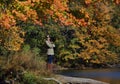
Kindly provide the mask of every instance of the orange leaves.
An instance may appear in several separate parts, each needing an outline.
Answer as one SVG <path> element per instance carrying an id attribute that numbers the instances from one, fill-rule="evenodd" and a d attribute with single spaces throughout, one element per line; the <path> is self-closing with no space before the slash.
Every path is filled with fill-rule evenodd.
<path id="1" fill-rule="evenodd" d="M 89 25 L 87 24 L 91 22 L 89 22 L 90 16 L 86 9 L 85 8 L 81 8 L 79 11 L 79 13 L 82 17 L 79 19 L 80 18 L 76 19 L 78 25 L 81 26 L 85 26 Z"/>
<path id="2" fill-rule="evenodd" d="M 51 15 L 51 16 L 54 15 L 54 11 L 46 9 L 48 10 L 45 11 Z"/>
<path id="3" fill-rule="evenodd" d="M 91 0 L 85 0 L 85 4 L 88 5 L 93 1 Z"/>
<path id="4" fill-rule="evenodd" d="M 58 18 L 61 22 L 63 24 L 67 26 L 70 25 L 74 24 L 73 23 L 71 18 L 69 18 L 69 15 L 65 15 L 60 13 L 57 13 Z"/>
<path id="5" fill-rule="evenodd" d="M 100 64 L 101 63 L 100 60 L 96 59 L 97 60 L 90 60 L 91 63 L 95 63 Z"/>
<path id="6" fill-rule="evenodd" d="M 86 12 L 85 14 L 85 18 L 90 18 L 89 14 Z"/>
<path id="7" fill-rule="evenodd" d="M 38 19 L 38 16 L 36 10 L 29 9 L 31 10 L 27 11 L 26 12 L 26 16 L 31 19 L 34 20 L 34 19 Z"/>
<path id="8" fill-rule="evenodd" d="M 13 10 L 12 13 L 16 15 L 16 17 L 22 21 L 26 21 L 27 19 L 27 18 L 24 14 L 19 12 L 15 10 Z"/>
<path id="9" fill-rule="evenodd" d="M 114 1 L 118 6 L 120 4 L 120 0 L 114 0 Z"/>
<path id="10" fill-rule="evenodd" d="M 4 28 L 8 28 L 7 29 L 16 24 L 16 21 L 15 21 L 13 16 L 8 14 L 2 14 L 2 17 L 0 19 L 0 26 Z"/>
<path id="11" fill-rule="evenodd" d="M 26 22 L 26 21 L 30 21 L 34 23 L 35 24 L 42 25 L 41 20 L 42 19 L 38 17 L 38 13 L 37 10 L 36 10 L 32 8 L 39 7 L 38 5 L 40 5 L 41 8 L 40 2 L 43 0 L 33 0 L 21 1 L 17 0 L 16 2 L 17 3 L 13 5 L 15 6 L 14 10 L 12 10 L 12 14 L 15 15 L 15 19 L 20 20 Z"/>
<path id="12" fill-rule="evenodd" d="M 81 19 L 74 18 L 76 17 L 67 11 L 69 11 L 69 9 L 68 0 L 51 0 L 53 1 L 47 0 L 39 0 L 40 1 L 41 3 L 36 4 L 36 5 L 38 5 L 39 4 L 38 8 L 40 8 L 40 11 L 41 12 L 45 15 L 44 16 L 48 17 L 49 17 L 49 14 L 53 20 L 57 22 L 59 22 L 64 25 L 69 26 L 67 25 L 82 26 L 87 26 L 87 22 L 84 20 L 87 19 L 90 17 L 88 13 L 86 11 L 84 15 L 86 16 Z M 26 15 L 26 17 L 30 17 L 30 20 L 34 15 L 34 20 L 37 24 L 39 22 L 36 20 L 45 20 L 45 18 L 41 16 L 43 16 L 43 15 L 37 15 L 35 10 L 35 12 L 32 10 L 29 9 L 25 11 Z M 35 0 L 34 1 L 32 0 L 31 2 L 29 0 L 29 4 L 30 3 L 32 4 L 32 2 L 36 2 L 38 1 L 38 0 Z M 41 5 L 41 4 L 45 4 L 46 5 Z M 28 6 L 26 5 L 24 4 L 24 6 Z M 41 17 L 39 18 L 38 16 L 39 16 Z M 37 12 L 39 11 L 37 8 L 38 11 Z M 31 14 L 32 13 L 34 14 Z M 35 3 L 34 4 L 35 5 L 35 4 Z"/>
<path id="13" fill-rule="evenodd" d="M 30 8 L 26 6 L 22 7 L 25 9 L 21 11 L 15 10 L 17 9 L 12 10 L 12 12 L 15 16 L 17 20 L 18 19 L 25 22 L 28 20 L 30 20 L 36 24 L 41 25 L 42 25 L 41 21 L 42 20 L 38 19 L 38 15 L 36 11 L 37 10 L 30 9 Z"/>
<path id="14" fill-rule="evenodd" d="M 31 5 L 31 0 L 23 1 L 16 0 L 16 3 L 18 3 L 23 6 L 28 5 L 26 6 Z"/>
<path id="15" fill-rule="evenodd" d="M 78 24 L 78 25 L 83 26 L 87 26 L 87 22 L 85 22 L 85 19 L 79 19 L 77 20 Z"/>
<path id="16" fill-rule="evenodd" d="M 66 0 L 65 2 L 62 0 L 54 0 L 53 4 L 53 8 L 57 10 L 63 11 L 68 10 Z"/>
<path id="17" fill-rule="evenodd" d="M 34 23 L 38 25 L 42 26 L 43 24 L 41 20 L 33 20 Z"/>
<path id="18" fill-rule="evenodd" d="M 65 11 L 69 11 L 67 10 L 69 9 L 67 3 L 69 1 L 65 0 L 53 0 L 53 4 L 49 7 L 51 8 L 47 10 L 48 14 L 51 15 L 54 20 L 57 21 L 59 20 L 60 23 L 66 25 L 66 26 L 71 25 L 73 25 L 74 24 L 73 17 L 71 17 L 71 15 Z"/>

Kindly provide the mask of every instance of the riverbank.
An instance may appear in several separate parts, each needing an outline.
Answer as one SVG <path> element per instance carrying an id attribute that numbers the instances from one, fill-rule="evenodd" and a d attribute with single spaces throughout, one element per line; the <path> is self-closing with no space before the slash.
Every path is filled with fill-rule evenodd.
<path id="1" fill-rule="evenodd" d="M 92 67 L 85 67 L 84 65 L 80 67 L 64 67 L 54 64 L 53 63 L 53 67 L 55 71 L 68 70 L 82 70 L 95 69 L 116 69 L 114 68 L 119 69 L 120 69 L 120 63 L 118 64 L 112 64 L 102 65 L 98 67 L 97 66 L 95 67 L 90 66 Z"/>
<path id="2" fill-rule="evenodd" d="M 120 82 L 120 69 L 119 68 L 115 69 L 117 68 L 112 69 L 114 68 L 110 69 L 111 68 L 107 69 L 109 68 L 105 69 L 92 69 L 78 70 L 63 70 L 58 72 L 60 73 L 57 73 L 57 74 L 69 77 L 86 78 L 84 79 L 90 78 L 91 79 L 100 81 L 105 82 L 111 84 L 119 84 Z"/>
<path id="3" fill-rule="evenodd" d="M 44 78 L 44 80 L 51 80 L 55 81 L 59 84 L 110 84 L 105 82 L 95 80 L 93 79 L 88 78 L 84 78 L 70 77 L 62 75 L 57 75 L 56 73 L 55 78 Z"/>

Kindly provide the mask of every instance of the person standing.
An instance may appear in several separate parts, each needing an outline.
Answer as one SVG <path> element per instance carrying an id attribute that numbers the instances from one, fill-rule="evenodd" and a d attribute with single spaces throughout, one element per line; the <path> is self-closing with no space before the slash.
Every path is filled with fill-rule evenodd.
<path id="1" fill-rule="evenodd" d="M 48 48 L 47 51 L 47 69 L 51 71 L 52 73 L 53 69 L 53 65 L 54 55 L 54 50 L 55 44 L 54 44 L 52 39 L 51 39 L 49 35 L 47 37 L 46 44 Z"/>

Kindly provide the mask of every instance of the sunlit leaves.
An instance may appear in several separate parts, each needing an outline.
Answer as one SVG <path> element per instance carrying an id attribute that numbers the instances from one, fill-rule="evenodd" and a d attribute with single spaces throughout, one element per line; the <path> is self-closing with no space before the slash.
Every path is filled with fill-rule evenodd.
<path id="1" fill-rule="evenodd" d="M 11 11 L 15 14 L 18 19 L 22 21 L 26 21 L 27 19 L 27 17 L 22 13 L 18 12 L 15 10 Z"/>
<path id="2" fill-rule="evenodd" d="M 83 59 L 85 62 L 89 63 L 103 63 L 113 61 L 117 59 L 117 54 L 112 52 L 108 49 L 110 45 L 114 45 L 116 47 L 120 46 L 120 34 L 116 31 L 119 31 L 110 26 L 108 26 L 112 24 L 110 23 L 113 16 L 114 8 L 116 6 L 112 1 L 98 0 L 11 0 L 13 1 L 9 3 L 8 7 L 4 1 L 0 3 L 0 30 L 0 44 L 9 50 L 19 50 L 24 40 L 21 36 L 23 26 L 25 28 L 29 27 L 28 29 L 24 29 L 29 33 L 29 29 L 33 32 L 36 27 L 36 25 L 38 26 L 39 24 L 39 28 L 35 30 L 35 34 L 37 36 L 36 34 L 40 34 L 39 37 L 41 34 L 45 37 L 43 33 L 39 32 L 39 29 L 40 28 L 43 28 L 47 30 L 45 32 L 52 34 L 50 32 L 53 34 L 57 31 L 58 33 L 53 36 L 58 36 L 56 35 L 60 36 L 59 39 L 57 38 L 56 42 L 58 42 L 57 47 L 59 51 L 59 57 L 60 57 L 65 60 L 72 59 L 76 60 L 76 57 Z M 41 38 L 32 38 L 34 34 L 29 34 L 28 35 L 27 40 L 31 39 L 32 42 L 37 43 L 38 41 L 39 48 L 41 43 L 37 40 Z M 75 31 L 73 37 L 72 36 L 71 38 L 72 34 L 68 34 L 68 32 L 70 28 Z M 119 0 L 114 0 L 118 7 L 119 3 Z M 34 26 L 32 30 L 30 27 L 31 26 L 27 26 L 29 24 Z M 61 37 L 65 37 L 63 38 L 65 39 L 60 42 L 58 41 L 62 38 Z M 52 28 L 56 30 L 55 31 L 51 30 Z M 32 47 L 35 46 L 34 44 Z"/>
<path id="3" fill-rule="evenodd" d="M 0 29 L 0 34 L 2 35 L 1 38 L 2 39 L 1 44 L 3 44 L 2 47 L 3 45 L 6 49 L 14 51 L 17 51 L 21 49 L 21 45 L 24 41 L 23 36 L 24 36 L 24 32 L 21 31 L 20 28 L 14 26 L 9 29 Z"/>
<path id="4" fill-rule="evenodd" d="M 96 7 L 95 10 L 95 15 L 97 22 L 100 22 L 102 24 L 100 25 L 105 25 L 109 23 L 112 17 L 113 11 L 114 11 L 112 6 L 106 2 L 101 2 L 103 1 L 95 3 L 94 7 L 95 6 Z"/>
<path id="5" fill-rule="evenodd" d="M 15 25 L 16 23 L 16 21 L 15 21 L 13 16 L 8 14 L 5 14 L 3 13 L 0 18 L 0 26 L 4 28 L 10 28 L 10 27 Z"/>
<path id="6" fill-rule="evenodd" d="M 120 46 L 120 34 L 118 30 L 110 26 L 109 25 L 108 30 L 110 32 L 105 33 L 108 35 L 106 37 L 110 43 L 116 46 Z"/>
<path id="7" fill-rule="evenodd" d="M 119 5 L 120 4 L 120 0 L 114 0 L 115 3 Z"/>
<path id="8" fill-rule="evenodd" d="M 85 0 L 85 4 L 88 5 L 93 1 L 91 0 Z"/>

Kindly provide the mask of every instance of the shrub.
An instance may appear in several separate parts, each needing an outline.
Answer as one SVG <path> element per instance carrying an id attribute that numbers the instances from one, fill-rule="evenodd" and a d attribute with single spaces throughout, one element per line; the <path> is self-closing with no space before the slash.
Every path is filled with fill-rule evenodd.
<path id="1" fill-rule="evenodd" d="M 35 75 L 29 72 L 25 73 L 23 76 L 23 80 L 24 84 L 38 84 L 36 83 L 36 79 Z"/>

